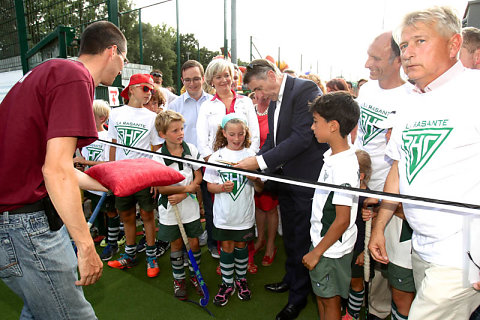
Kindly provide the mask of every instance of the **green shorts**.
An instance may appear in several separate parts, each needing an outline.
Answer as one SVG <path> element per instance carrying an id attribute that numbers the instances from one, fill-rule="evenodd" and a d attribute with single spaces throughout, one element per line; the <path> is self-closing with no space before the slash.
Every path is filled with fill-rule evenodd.
<path id="1" fill-rule="evenodd" d="M 389 284 L 394 288 L 406 292 L 416 292 L 415 287 L 413 273 L 412 269 L 404 268 L 390 262 L 387 266 L 386 269 L 382 269 L 382 273 L 384 277 L 388 279 Z"/>
<path id="2" fill-rule="evenodd" d="M 181 238 L 180 228 L 176 225 L 165 225 L 160 223 L 158 226 L 157 238 L 162 241 L 168 242 L 172 242 L 180 238 Z M 203 229 L 199 218 L 196 220 L 189 223 L 183 224 L 186 234 L 188 238 L 197 238 L 203 233 Z"/>
<path id="3" fill-rule="evenodd" d="M 135 207 L 137 201 L 141 209 L 147 212 L 153 212 L 155 206 L 155 202 L 150 191 L 150 187 L 148 187 L 135 193 L 129 196 L 123 197 L 115 197 L 115 206 L 118 211 L 126 211 L 131 209 Z"/>
<path id="4" fill-rule="evenodd" d="M 252 225 L 252 228 L 241 230 L 220 229 L 213 226 L 212 232 L 212 236 L 214 240 L 221 241 L 227 241 L 232 240 L 236 242 L 247 242 L 254 239 L 255 235 L 255 229 Z"/>
<path id="5" fill-rule="evenodd" d="M 336 296 L 340 296 L 345 299 L 348 299 L 351 276 L 351 263 L 353 252 L 349 253 L 340 258 L 329 258 L 322 256 L 319 262 L 313 270 L 309 271 L 312 287 L 315 295 L 324 298 L 330 298 Z M 313 248 L 311 245 L 310 252 Z"/>

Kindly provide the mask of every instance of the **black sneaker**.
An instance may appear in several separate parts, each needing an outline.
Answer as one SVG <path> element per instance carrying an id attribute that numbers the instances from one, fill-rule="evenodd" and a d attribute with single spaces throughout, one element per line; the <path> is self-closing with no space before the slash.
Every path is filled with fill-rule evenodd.
<path id="1" fill-rule="evenodd" d="M 156 240 L 156 256 L 159 257 L 160 257 L 165 254 L 170 247 L 170 243 L 169 242 L 165 242 L 160 240 Z M 137 250 L 138 252 L 138 249 Z"/>
<path id="2" fill-rule="evenodd" d="M 219 291 L 215 297 L 214 298 L 213 303 L 218 306 L 225 306 L 228 302 L 229 297 L 234 294 L 235 290 L 235 286 L 228 286 L 227 284 L 223 283 L 219 286 Z"/>
<path id="3" fill-rule="evenodd" d="M 118 246 L 107 244 L 107 245 L 104 249 L 100 255 L 101 260 L 105 261 L 109 261 L 118 251 Z"/>
<path id="4" fill-rule="evenodd" d="M 144 235 L 139 241 L 138 246 L 137 244 L 136 251 L 137 253 L 144 252 L 146 249 L 146 238 Z"/>

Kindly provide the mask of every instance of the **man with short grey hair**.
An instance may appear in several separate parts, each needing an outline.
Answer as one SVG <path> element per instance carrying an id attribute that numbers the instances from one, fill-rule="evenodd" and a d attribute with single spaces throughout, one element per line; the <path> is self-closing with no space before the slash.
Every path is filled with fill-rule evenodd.
<path id="1" fill-rule="evenodd" d="M 385 184 L 384 191 L 394 193 L 479 205 L 480 175 L 476 174 L 480 160 L 480 125 L 478 121 L 480 110 L 478 95 L 479 72 L 466 69 L 456 58 L 462 43 L 460 19 L 448 7 L 436 7 L 408 14 L 403 20 L 399 43 L 403 68 L 406 74 L 416 85 L 402 103 L 402 109 L 398 112 L 386 154 L 394 161 Z M 468 319 L 480 301 L 480 271 L 478 267 L 480 260 L 480 211 L 440 207 L 433 201 L 428 205 L 412 204 L 405 200 L 403 204 L 405 216 L 413 230 L 412 243 L 412 265 L 417 293 L 410 310 L 409 319 Z M 383 233 L 387 221 L 391 218 L 398 203 L 384 200 L 373 228 L 369 248 L 375 260 L 384 263 L 389 262 Z"/>
<path id="2" fill-rule="evenodd" d="M 463 65 L 467 68 L 476 69 L 480 69 L 480 29 L 473 27 L 467 27 L 462 30 L 463 42 L 460 51 L 460 59 Z"/>

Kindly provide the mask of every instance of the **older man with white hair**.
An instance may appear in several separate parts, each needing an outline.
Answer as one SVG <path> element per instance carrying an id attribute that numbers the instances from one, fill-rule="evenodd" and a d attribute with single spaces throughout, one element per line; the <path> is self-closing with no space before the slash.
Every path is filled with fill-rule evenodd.
<path id="1" fill-rule="evenodd" d="M 408 14 L 403 20 L 399 42 L 403 67 L 407 75 L 415 84 L 411 95 L 404 99 L 404 106 L 398 114 L 386 153 L 395 160 L 387 178 L 384 191 L 479 205 L 480 176 L 477 172 L 480 159 L 480 107 L 477 93 L 480 73 L 465 68 L 457 58 L 462 43 L 460 19 L 449 9 L 444 7 L 436 7 Z M 480 211 L 468 214 L 460 209 L 440 209 L 425 205 L 412 204 L 403 202 L 406 218 L 413 230 L 412 243 L 413 248 L 412 263 L 417 294 L 410 310 L 409 319 L 467 319 L 480 302 L 480 271 L 478 267 L 480 260 Z M 388 260 L 383 232 L 386 223 L 392 215 L 397 202 L 383 201 L 372 235 L 369 247 L 374 258 L 384 264 Z"/>

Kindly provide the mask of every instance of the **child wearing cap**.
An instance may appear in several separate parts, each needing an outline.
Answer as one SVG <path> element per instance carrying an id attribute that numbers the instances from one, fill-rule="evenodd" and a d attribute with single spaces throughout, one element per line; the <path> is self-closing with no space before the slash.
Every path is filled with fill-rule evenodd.
<path id="1" fill-rule="evenodd" d="M 254 207 L 254 190 L 253 183 L 256 179 L 232 172 L 227 169 L 218 169 L 206 168 L 204 179 L 207 183 L 208 191 L 215 195 L 213 210 L 213 238 L 221 243 L 220 262 L 222 281 L 218 292 L 214 299 L 214 304 L 218 306 L 225 306 L 237 288 L 239 300 L 250 300 L 251 293 L 247 283 L 246 276 L 248 261 L 248 255 L 247 242 L 253 239 L 255 234 L 254 225 L 255 220 Z M 249 131 L 246 118 L 242 114 L 231 113 L 223 117 L 221 124 L 218 128 L 213 149 L 214 153 L 210 157 L 208 162 L 232 166 L 243 159 L 255 155 L 249 148 L 251 144 Z"/>
<path id="2" fill-rule="evenodd" d="M 142 106 L 150 100 L 154 86 L 152 77 L 148 74 L 133 74 L 128 85 L 121 93 L 127 104 L 121 107 L 113 109 L 111 113 L 108 133 L 112 141 L 127 146 L 148 150 L 158 150 L 163 142 L 155 128 L 155 113 Z M 110 267 L 121 269 L 134 267 L 137 263 L 136 254 L 136 204 L 139 204 L 141 217 L 144 224 L 147 246 L 146 250 L 147 260 L 147 277 L 157 277 L 159 270 L 156 258 L 154 209 L 155 204 L 149 187 L 129 196 L 116 198 L 115 205 L 124 224 L 126 239 L 125 252 L 119 259 L 107 262 Z M 110 147 L 110 161 L 149 157 L 144 154 L 122 148 Z"/>

